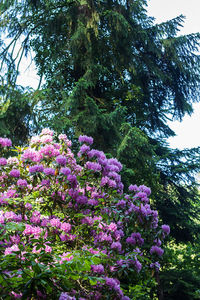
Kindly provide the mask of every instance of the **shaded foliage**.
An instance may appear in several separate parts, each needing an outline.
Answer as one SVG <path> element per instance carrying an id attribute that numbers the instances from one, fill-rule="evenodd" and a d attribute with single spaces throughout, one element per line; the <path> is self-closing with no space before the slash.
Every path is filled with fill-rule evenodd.
<path id="1" fill-rule="evenodd" d="M 1 105 L 0 118 L 0 135 L 5 136 L 11 138 L 14 144 L 22 144 L 27 141 L 28 137 L 29 137 L 31 132 L 34 128 L 34 117 L 32 101 L 28 91 L 21 87 L 17 87 L 13 88 L 12 86 L 2 84 L 0 87 L 0 101 Z"/>
<path id="2" fill-rule="evenodd" d="M 200 282 L 199 265 L 200 261 L 199 256 L 199 246 L 197 243 L 195 246 L 189 243 L 185 244 L 179 244 L 178 246 L 171 242 L 168 246 L 165 251 L 165 256 L 168 257 L 168 263 L 165 264 L 161 273 L 161 277 L 163 286 L 164 294 L 164 299 L 168 299 L 170 300 L 175 299 L 179 300 L 184 299 L 190 300 L 191 299 L 199 299 L 200 293 L 199 286 Z"/>

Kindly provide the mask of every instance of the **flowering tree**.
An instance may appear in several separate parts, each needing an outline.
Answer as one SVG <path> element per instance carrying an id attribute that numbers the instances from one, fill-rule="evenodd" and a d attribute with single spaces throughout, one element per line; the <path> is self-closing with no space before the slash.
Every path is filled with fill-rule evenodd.
<path id="1" fill-rule="evenodd" d="M 121 163 L 114 158 L 107 159 L 103 152 L 91 148 L 93 141 L 92 137 L 82 136 L 78 137 L 81 146 L 76 159 L 71 149 L 71 143 L 63 133 L 56 137 L 50 129 L 44 129 L 40 135 L 32 138 L 28 147 L 24 148 L 16 147 L 17 157 L 0 158 L 0 166 L 1 170 L 0 179 L 0 281 L 1 296 L 5 299 L 58 299 L 132 299 L 137 294 L 135 287 L 141 277 L 152 278 L 151 274 L 158 271 L 160 266 L 159 261 L 164 251 L 160 246 L 162 241 L 170 231 L 169 225 L 163 225 L 159 229 L 157 211 L 151 209 L 149 202 L 150 188 L 143 185 L 139 186 L 133 185 L 129 186 L 129 194 L 123 193 L 123 186 L 119 173 L 122 168 Z M 2 153 L 11 147 L 11 140 L 4 138 L 0 138 L 0 142 Z"/>

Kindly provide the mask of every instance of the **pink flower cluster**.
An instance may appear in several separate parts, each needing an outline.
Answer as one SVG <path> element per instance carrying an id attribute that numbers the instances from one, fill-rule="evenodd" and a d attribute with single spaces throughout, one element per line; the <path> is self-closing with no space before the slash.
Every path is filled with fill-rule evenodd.
<path id="1" fill-rule="evenodd" d="M 11 147 L 12 145 L 12 143 L 10 139 L 6 138 L 4 138 L 0 137 L 0 143 L 1 147 Z"/>

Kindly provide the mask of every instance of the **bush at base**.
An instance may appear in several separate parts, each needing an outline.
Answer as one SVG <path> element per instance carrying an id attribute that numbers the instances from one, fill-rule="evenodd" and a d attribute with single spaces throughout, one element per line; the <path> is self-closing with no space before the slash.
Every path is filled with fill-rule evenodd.
<path id="1" fill-rule="evenodd" d="M 142 299 L 142 295 L 147 298 L 147 294 L 154 283 L 153 274 L 159 270 L 159 260 L 162 256 L 163 250 L 160 246 L 165 236 L 169 234 L 169 226 L 163 225 L 159 229 L 157 211 L 152 210 L 149 203 L 150 188 L 143 186 L 130 185 L 128 194 L 123 193 L 123 186 L 119 173 L 123 167 L 115 158 L 107 159 L 103 152 L 91 148 L 93 141 L 92 137 L 82 136 L 78 137 L 81 144 L 76 160 L 71 148 L 71 143 L 64 134 L 53 136 L 53 132 L 45 128 L 40 135 L 32 138 L 29 147 L 15 149 L 19 156 L 7 158 L 0 158 L 1 175 L 0 216 L 0 286 L 2 299 L 87 299 Z M 0 138 L 2 153 L 11 145 L 11 140 Z"/>

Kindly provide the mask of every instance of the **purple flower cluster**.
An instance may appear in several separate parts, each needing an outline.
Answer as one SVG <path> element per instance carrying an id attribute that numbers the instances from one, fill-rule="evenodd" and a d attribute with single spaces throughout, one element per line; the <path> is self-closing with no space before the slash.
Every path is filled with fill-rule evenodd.
<path id="1" fill-rule="evenodd" d="M 139 190 L 139 192 L 135 194 L 134 198 L 136 199 L 140 199 L 142 202 L 147 203 L 149 202 L 149 200 L 146 193 L 144 192 L 140 192 Z"/>
<path id="2" fill-rule="evenodd" d="M 35 239 L 38 239 L 43 231 L 41 227 L 37 226 L 33 226 L 28 224 L 25 224 L 26 226 L 25 230 L 23 231 L 23 235 L 28 236 L 33 235 Z"/>
<path id="3" fill-rule="evenodd" d="M 151 192 L 151 189 L 148 187 L 144 185 L 140 185 L 139 187 L 139 191 L 142 192 L 146 193 L 147 196 L 150 196 Z"/>
<path id="4" fill-rule="evenodd" d="M 60 229 L 66 233 L 70 232 L 71 230 L 71 224 L 64 222 L 65 223 L 61 223 Z"/>
<path id="5" fill-rule="evenodd" d="M 108 224 L 108 230 L 115 232 L 117 229 L 117 227 L 116 223 L 112 222 L 111 222 L 109 226 Z"/>
<path id="6" fill-rule="evenodd" d="M 102 168 L 100 164 L 95 162 L 86 162 L 85 167 L 90 170 L 92 170 L 96 172 L 97 172 L 101 171 Z"/>
<path id="7" fill-rule="evenodd" d="M 88 153 L 89 150 L 90 152 L 90 147 L 88 145 L 84 144 L 80 147 L 80 153 L 79 151 L 80 155 L 83 154 Z"/>
<path id="8" fill-rule="evenodd" d="M 85 143 L 90 145 L 93 144 L 93 138 L 91 137 L 89 137 L 85 135 L 81 136 L 79 136 L 79 142 L 81 143 Z"/>
<path id="9" fill-rule="evenodd" d="M 60 166 L 65 166 L 67 162 L 67 158 L 65 156 L 61 155 L 60 155 L 56 157 L 56 160 L 57 164 L 62 165 Z"/>
<path id="10" fill-rule="evenodd" d="M 111 249 L 115 249 L 119 251 L 119 253 L 122 249 L 122 244 L 119 242 L 113 242 L 111 245 Z"/>
<path id="11" fill-rule="evenodd" d="M 95 273 L 101 274 L 104 273 L 104 266 L 101 264 L 97 265 L 91 265 L 91 271 Z"/>
<path id="12" fill-rule="evenodd" d="M 16 177 L 16 178 L 20 177 L 20 171 L 17 169 L 12 169 L 9 174 L 11 177 Z"/>
<path id="13" fill-rule="evenodd" d="M 95 157 L 101 160 L 105 160 L 106 158 L 106 157 L 103 151 L 95 150 L 97 149 L 93 149 L 88 152 L 88 157 L 91 158 Z"/>
<path id="14" fill-rule="evenodd" d="M 55 169 L 51 168 L 46 168 L 42 171 L 47 175 L 55 175 Z"/>
<path id="15" fill-rule="evenodd" d="M 142 192 L 146 194 L 146 196 L 150 196 L 151 192 L 151 189 L 150 188 L 145 186 L 146 185 L 140 185 L 139 187 L 136 185 L 130 185 L 129 187 L 129 191 L 134 192 Z"/>
<path id="16" fill-rule="evenodd" d="M 75 300 L 77 299 L 73 296 L 71 296 L 66 292 L 62 292 L 59 298 L 59 300 Z"/>
<path id="17" fill-rule="evenodd" d="M 155 245 L 160 247 L 162 243 L 160 239 L 158 238 L 157 237 L 154 241 L 154 243 L 157 244 Z"/>
<path id="18" fill-rule="evenodd" d="M 170 226 L 165 224 L 163 224 L 162 227 L 163 232 L 167 235 L 169 235 L 170 231 Z"/>
<path id="19" fill-rule="evenodd" d="M 60 173 L 66 176 L 68 176 L 71 172 L 71 170 L 69 168 L 65 167 L 66 168 L 61 168 L 60 171 Z"/>
<path id="20" fill-rule="evenodd" d="M 69 141 L 66 134 L 60 134 L 58 137 L 58 139 L 62 142 L 63 142 L 68 146 L 66 147 L 71 147 L 72 143 L 70 140 Z"/>
<path id="21" fill-rule="evenodd" d="M 86 196 L 82 195 L 78 195 L 76 198 L 76 203 L 80 205 L 84 205 L 88 203 L 88 198 Z"/>
<path id="22" fill-rule="evenodd" d="M 129 209 L 126 213 L 128 214 L 133 211 L 138 215 L 140 223 L 144 223 L 146 220 L 150 220 L 151 222 L 151 227 L 153 228 L 157 228 L 158 224 L 158 212 L 154 210 L 152 210 L 149 204 L 145 204 L 144 206 L 142 202 L 140 206 L 138 206 L 131 204 Z"/>
<path id="23" fill-rule="evenodd" d="M 140 272 L 142 268 L 142 264 L 140 263 L 138 259 L 136 259 L 133 264 L 134 264 L 135 268 L 138 273 Z"/>
<path id="24" fill-rule="evenodd" d="M 6 138 L 4 138 L 0 137 L 0 145 L 3 147 L 11 147 L 12 145 L 12 143 L 10 139 Z"/>
<path id="25" fill-rule="evenodd" d="M 29 171 L 30 173 L 43 172 L 44 168 L 43 165 L 34 165 L 29 167 Z"/>
<path id="26" fill-rule="evenodd" d="M 134 245 L 138 244 L 136 245 L 141 246 L 144 244 L 144 239 L 142 238 L 140 233 L 132 233 L 131 236 L 126 239 L 126 242 L 129 244 Z"/>
<path id="27" fill-rule="evenodd" d="M 50 223 L 52 227 L 60 228 L 61 224 L 60 220 L 58 218 L 54 218 L 50 220 Z"/>
<path id="28" fill-rule="evenodd" d="M 5 166 L 7 164 L 7 160 L 4 158 L 0 158 L 0 164 L 1 166 Z"/>
<path id="29" fill-rule="evenodd" d="M 50 135 L 42 135 L 40 138 L 40 143 L 46 144 L 47 143 L 51 143 L 53 141 L 53 137 Z"/>
<path id="30" fill-rule="evenodd" d="M 32 205 L 30 203 L 26 203 L 25 206 L 26 209 L 31 210 L 32 209 Z"/>
<path id="31" fill-rule="evenodd" d="M 17 185 L 20 187 L 26 187 L 28 183 L 27 182 L 25 179 L 20 179 L 17 181 Z"/>
<path id="32" fill-rule="evenodd" d="M 68 174 L 67 179 L 71 185 L 72 187 L 76 187 L 78 183 L 77 180 L 76 175 L 69 175 Z"/>
<path id="33" fill-rule="evenodd" d="M 106 277 L 105 280 L 106 278 L 106 285 L 111 289 L 115 290 L 120 298 L 120 299 L 125 300 L 130 300 L 130 298 L 126 296 L 125 297 L 121 289 L 120 288 L 120 282 L 116 279 Z"/>
<path id="34" fill-rule="evenodd" d="M 162 256 L 164 252 L 165 251 L 161 248 L 157 246 L 152 246 L 150 250 L 150 254 L 157 254 L 158 256 Z"/>
<path id="35" fill-rule="evenodd" d="M 36 211 L 33 211 L 32 215 L 30 219 L 31 222 L 35 224 L 40 224 L 41 218 L 40 212 Z"/>
<path id="36" fill-rule="evenodd" d="M 128 191 L 135 192 L 139 191 L 139 189 L 137 185 L 130 185 L 128 189 L 130 190 Z"/>
<path id="37" fill-rule="evenodd" d="M 86 224 L 91 226 L 92 225 L 94 224 L 94 221 L 92 217 L 88 217 L 88 216 L 84 218 L 81 220 L 82 225 L 83 224 Z"/>
<path id="38" fill-rule="evenodd" d="M 60 134 L 58 137 L 60 141 L 65 141 L 66 143 L 67 139 L 67 135 L 65 134 Z"/>
<path id="39" fill-rule="evenodd" d="M 121 176 L 117 173 L 121 171 L 122 167 L 121 163 L 116 159 L 115 158 L 107 159 L 104 153 L 101 151 L 94 149 L 88 150 L 91 148 L 90 147 L 84 144 L 83 146 L 82 144 L 80 151 L 78 155 L 79 157 L 84 153 L 86 153 L 87 158 L 91 159 L 93 161 L 87 161 L 85 164 L 85 168 L 92 170 L 96 172 L 102 172 L 103 177 L 101 179 L 101 185 L 102 187 L 106 186 L 106 187 L 118 189 L 121 193 L 123 189 L 123 185 L 121 181 Z M 82 142 L 85 142 L 85 138 L 81 139 Z"/>
<path id="40" fill-rule="evenodd" d="M 4 255 L 8 255 L 12 253 L 13 252 L 19 251 L 19 249 L 18 245 L 15 245 L 14 243 L 14 245 L 5 249 Z"/>

